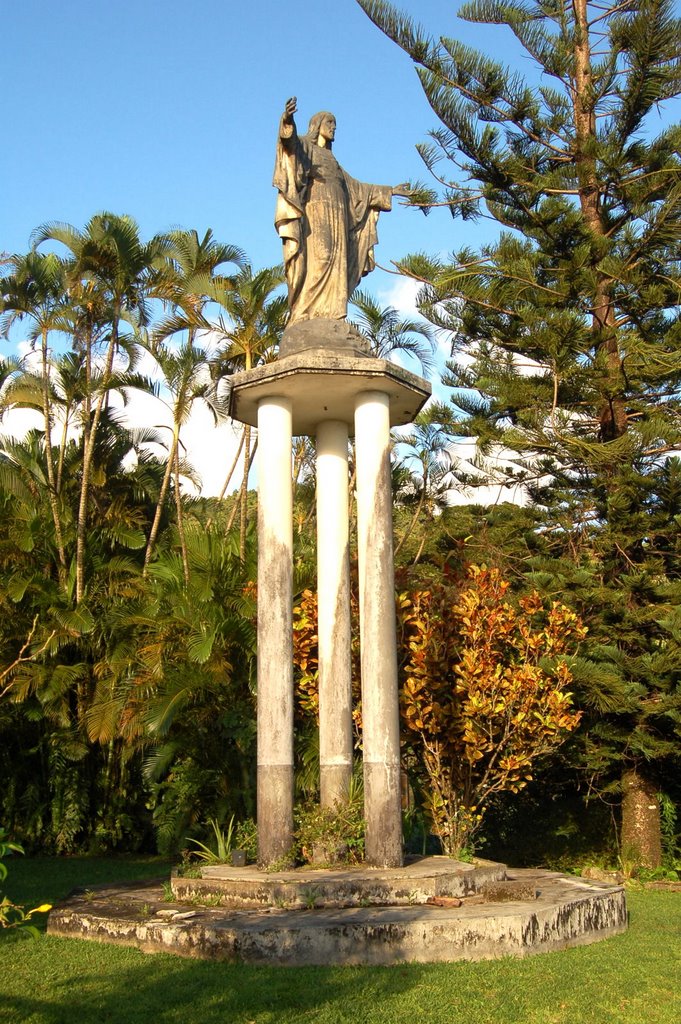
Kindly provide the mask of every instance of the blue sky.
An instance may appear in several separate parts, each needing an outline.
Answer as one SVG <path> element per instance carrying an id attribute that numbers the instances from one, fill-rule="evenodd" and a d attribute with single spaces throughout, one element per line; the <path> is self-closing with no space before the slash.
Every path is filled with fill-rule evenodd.
<path id="1" fill-rule="evenodd" d="M 7 141 L 0 164 L 0 252 L 26 252 L 31 231 L 44 221 L 67 221 L 81 228 L 94 213 L 106 209 L 134 216 L 144 238 L 173 226 L 213 231 L 216 238 L 243 247 L 255 269 L 281 261 L 281 246 L 273 226 L 275 195 L 271 181 L 278 121 L 287 97 L 297 95 L 301 130 L 315 111 L 328 108 L 337 115 L 338 129 L 334 150 L 342 165 L 356 178 L 382 185 L 428 177 L 414 146 L 436 124 L 409 59 L 374 27 L 354 0 L 253 0 L 249 4 L 232 0 L 116 0 L 23 0 L 4 5 L 2 48 Z M 380 217 L 377 262 L 386 265 L 412 251 L 444 252 L 466 241 L 448 213 L 436 210 L 428 217 L 395 204 L 393 212 Z M 197 411 L 184 434 L 189 456 L 202 478 L 205 494 L 219 491 L 235 440 L 228 425 L 216 437 L 209 416 Z M 474 29 L 454 18 L 452 2 L 429 0 L 418 4 L 420 20 L 433 32 L 461 33 L 473 41 Z M 364 283 L 384 304 L 410 301 L 400 279 L 377 270 Z M 135 422 L 163 423 L 168 416 L 150 401 L 136 397 L 128 409 Z M 18 430 L 30 414 L 15 414 L 6 429 Z"/>
<path id="2" fill-rule="evenodd" d="M 423 94 L 411 61 L 367 19 L 354 0 L 192 0 L 60 0 L 13 0 L 4 5 L 2 45 L 5 144 L 0 162 L 0 252 L 26 252 L 31 231 L 46 220 L 68 221 L 79 228 L 100 209 L 130 214 L 139 222 L 143 238 L 174 226 L 213 231 L 217 239 L 243 247 L 255 269 L 281 261 L 280 244 L 272 224 L 275 198 L 271 183 L 277 124 L 287 97 L 298 96 L 298 126 L 305 131 L 310 114 L 326 108 L 338 116 L 335 155 L 351 175 L 381 185 L 429 178 L 414 146 L 438 123 Z M 377 263 L 388 266 L 411 251 L 441 253 L 494 236 L 493 225 L 455 223 L 445 210 L 434 210 L 429 217 L 395 204 L 392 213 L 380 216 Z M 451 35 L 531 74 L 532 64 L 507 30 L 473 26 L 456 18 L 457 0 L 405 0 L 404 6 L 432 33 Z M 399 279 L 376 270 L 363 284 L 385 304 L 408 301 Z M 205 444 L 208 420 L 195 425 L 199 448 Z M 199 464 L 204 481 L 213 470 Z"/>
<path id="3" fill-rule="evenodd" d="M 26 251 L 31 230 L 46 220 L 65 220 L 81 228 L 93 213 L 106 209 L 135 216 L 145 237 L 178 224 L 201 232 L 210 227 L 217 238 L 244 247 L 255 268 L 280 262 L 280 245 L 272 225 L 274 197 L 271 181 L 276 126 L 287 96 L 297 95 L 301 129 L 318 109 L 331 109 L 339 121 L 334 151 L 344 167 L 357 178 L 382 185 L 429 177 L 414 147 L 437 122 L 424 97 L 411 61 L 371 23 L 353 0 L 79 0 L 16 0 L 4 4 L 2 46 L 5 145 L 0 163 L 0 252 Z M 443 252 L 493 235 L 492 225 L 455 223 L 445 210 L 434 210 L 429 217 L 397 206 L 380 220 L 377 261 L 385 266 L 411 251 Z M 531 74 L 532 63 L 507 29 L 471 25 L 456 17 L 457 0 L 405 0 L 404 5 L 431 33 L 452 35 Z M 380 295 L 394 283 L 377 273 L 364 283 Z"/>
<path id="4" fill-rule="evenodd" d="M 280 246 L 272 225 L 274 198 L 271 182 L 276 125 L 287 96 L 298 95 L 300 127 L 317 109 L 331 109 L 339 119 L 335 153 L 349 172 L 359 179 L 384 185 L 427 176 L 414 147 L 435 123 L 409 59 L 376 29 L 353 0 L 253 0 L 245 3 L 232 0 L 116 0 L 24 0 L 6 5 L 2 18 L 6 144 L 0 166 L 0 251 L 25 251 L 32 228 L 47 220 L 64 220 L 81 227 L 92 214 L 104 208 L 136 217 L 145 236 L 175 225 L 213 230 L 217 238 L 243 246 L 256 268 L 280 261 Z M 440 251 L 460 244 L 462 231 L 443 210 L 425 218 L 417 211 L 398 209 L 381 219 L 378 261 L 387 264 L 412 250 Z M 411 4 L 429 29 L 474 37 L 472 28 L 454 17 L 455 4 L 439 0 Z M 370 278 L 372 289 L 386 285 Z"/>

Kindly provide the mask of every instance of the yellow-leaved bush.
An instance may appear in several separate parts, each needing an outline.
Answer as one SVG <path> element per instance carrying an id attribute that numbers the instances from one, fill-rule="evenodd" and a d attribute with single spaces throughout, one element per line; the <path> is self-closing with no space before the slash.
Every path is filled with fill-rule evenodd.
<path id="1" fill-rule="evenodd" d="M 471 846 L 491 796 L 502 791 L 518 791 L 532 779 L 532 766 L 537 758 L 555 749 L 578 724 L 582 713 L 573 709 L 569 687 L 572 679 L 568 660 L 587 631 L 573 612 L 555 601 L 548 610 L 537 592 L 512 603 L 507 599 L 508 584 L 495 569 L 473 566 L 468 569 L 468 586 L 453 599 L 453 588 L 443 583 L 418 592 L 398 595 L 398 618 L 401 626 L 402 666 L 401 712 L 407 745 L 413 750 L 426 781 L 424 809 L 446 852 L 453 856 Z"/>
<path id="2" fill-rule="evenodd" d="M 455 856 L 472 846 L 490 798 L 502 791 L 516 792 L 532 780 L 532 767 L 536 759 L 553 751 L 578 724 L 582 713 L 572 708 L 570 658 L 587 632 L 576 615 L 557 601 L 547 608 L 537 592 L 513 602 L 508 599 L 509 585 L 497 570 L 470 565 L 463 588 L 446 581 L 429 584 L 428 589 L 402 592 L 397 595 L 398 649 L 403 754 L 408 754 L 422 780 L 423 808 L 446 853 Z M 294 661 L 298 710 L 304 716 L 318 716 L 317 596 L 305 590 L 294 612 Z M 361 743 L 361 708 L 359 678 L 359 646 L 354 629 L 352 660 L 355 728 Z M 358 610 L 353 598 L 353 620 Z"/>

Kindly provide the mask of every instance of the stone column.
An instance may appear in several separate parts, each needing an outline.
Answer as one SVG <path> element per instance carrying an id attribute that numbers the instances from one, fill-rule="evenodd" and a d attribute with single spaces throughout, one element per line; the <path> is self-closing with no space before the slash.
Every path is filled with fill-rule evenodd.
<path id="1" fill-rule="evenodd" d="M 322 807 L 333 807 L 336 802 L 346 799 L 352 775 L 353 730 L 352 725 L 351 638 L 350 607 L 348 481 L 348 425 L 342 421 L 331 420 L 319 424 L 317 428 L 317 555 L 320 751 L 320 790 Z"/>
<path id="2" fill-rule="evenodd" d="M 364 769 L 366 834 L 365 850 L 367 863 L 379 867 L 396 867 L 402 864 L 399 720 L 391 502 L 389 395 L 379 391 L 367 391 L 358 395 L 355 402 L 355 432 L 357 479 L 357 525 L 359 572 L 362 695 L 362 722 Z"/>
<path id="3" fill-rule="evenodd" d="M 258 534 L 257 785 L 258 859 L 261 865 L 271 864 L 288 854 L 293 840 L 293 807 L 294 785 L 293 754 L 292 577 L 292 409 L 290 399 L 282 397 L 265 397 L 258 403 Z"/>

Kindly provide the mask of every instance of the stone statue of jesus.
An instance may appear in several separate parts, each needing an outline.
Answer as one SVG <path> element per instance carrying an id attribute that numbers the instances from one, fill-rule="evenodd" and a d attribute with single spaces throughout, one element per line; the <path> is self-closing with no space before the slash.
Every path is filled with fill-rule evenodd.
<path id="1" fill-rule="evenodd" d="M 297 105 L 294 97 L 287 101 L 280 125 L 273 184 L 278 190 L 275 225 L 282 240 L 290 311 L 290 324 L 319 319 L 340 321 L 346 318 L 348 299 L 362 278 L 374 268 L 373 248 L 377 241 L 378 212 L 391 210 L 392 196 L 408 196 L 407 185 L 385 186 L 368 184 L 358 181 L 345 172 L 331 152 L 336 130 L 336 119 L 330 112 L 319 112 L 311 118 L 307 135 L 298 136 L 294 120 Z"/>

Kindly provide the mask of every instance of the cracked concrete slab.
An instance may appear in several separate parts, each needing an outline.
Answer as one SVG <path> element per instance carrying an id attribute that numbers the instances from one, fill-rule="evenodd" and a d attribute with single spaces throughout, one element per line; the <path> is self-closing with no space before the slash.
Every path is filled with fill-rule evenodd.
<path id="1" fill-rule="evenodd" d="M 422 904 L 294 910 L 271 906 L 247 910 L 164 901 L 161 886 L 110 886 L 94 892 L 75 894 L 51 911 L 48 923 L 49 934 L 135 946 L 147 952 L 165 951 L 184 956 L 229 961 L 292 966 L 304 965 L 383 964 L 487 959 L 510 955 L 522 956 L 594 942 L 625 931 L 628 923 L 623 886 L 570 877 L 549 871 L 521 870 L 510 872 L 508 880 L 537 893 L 536 899 L 508 899 L 501 902 L 482 902 L 479 894 L 463 900 L 460 907 L 442 907 Z"/>

